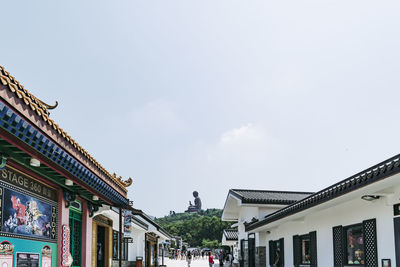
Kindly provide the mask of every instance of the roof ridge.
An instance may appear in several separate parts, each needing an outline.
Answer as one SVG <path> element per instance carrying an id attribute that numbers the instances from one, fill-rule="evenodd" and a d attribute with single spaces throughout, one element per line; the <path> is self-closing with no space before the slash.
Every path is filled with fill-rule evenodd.
<path id="1" fill-rule="evenodd" d="M 283 193 L 305 194 L 313 194 L 316 192 L 309 192 L 295 191 L 291 191 L 273 190 L 268 190 L 250 189 L 231 189 L 229 190 L 236 191 L 244 191 L 257 192 L 274 193 Z"/>
<path id="2" fill-rule="evenodd" d="M 0 81 L 4 86 L 8 86 L 9 90 L 13 93 L 34 111 L 49 125 L 55 130 L 65 139 L 76 149 L 86 157 L 92 163 L 101 171 L 107 176 L 117 185 L 124 191 L 127 192 L 126 187 L 131 184 L 131 180 L 126 181 L 122 181 L 121 177 L 116 177 L 115 172 L 113 176 L 93 157 L 82 147 L 70 136 L 49 117 L 49 112 L 39 99 L 33 95 L 27 90 L 8 72 L 0 64 Z"/>

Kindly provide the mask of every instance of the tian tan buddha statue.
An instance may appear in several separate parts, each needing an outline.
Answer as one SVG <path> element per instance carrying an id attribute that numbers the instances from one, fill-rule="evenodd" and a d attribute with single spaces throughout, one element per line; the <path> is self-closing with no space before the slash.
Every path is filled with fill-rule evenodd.
<path id="1" fill-rule="evenodd" d="M 193 205 L 190 200 L 189 202 L 189 206 L 187 211 L 185 212 L 197 212 L 201 211 L 201 207 L 202 205 L 201 200 L 198 196 L 198 192 L 194 190 L 193 195 L 195 199 L 194 201 L 194 205 Z"/>

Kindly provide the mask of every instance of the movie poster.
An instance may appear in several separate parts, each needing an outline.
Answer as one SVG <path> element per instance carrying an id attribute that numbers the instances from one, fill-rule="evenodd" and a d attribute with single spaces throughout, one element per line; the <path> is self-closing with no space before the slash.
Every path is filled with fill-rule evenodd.
<path id="1" fill-rule="evenodd" d="M 35 237 L 42 238 L 55 239 L 55 221 L 54 223 L 55 215 L 55 207 L 43 201 L 31 196 L 17 192 L 7 188 L 3 188 L 3 214 L 1 230 L 2 232 Z"/>

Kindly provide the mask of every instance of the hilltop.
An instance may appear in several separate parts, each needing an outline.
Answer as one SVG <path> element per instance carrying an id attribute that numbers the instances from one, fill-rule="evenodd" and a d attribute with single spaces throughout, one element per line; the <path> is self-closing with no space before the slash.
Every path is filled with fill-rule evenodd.
<path id="1" fill-rule="evenodd" d="M 230 222 L 221 222 L 222 209 L 208 209 L 197 213 L 176 213 L 160 218 L 156 218 L 155 221 L 172 235 L 182 237 L 183 241 L 189 243 L 193 247 L 219 247 L 223 232 L 223 229 L 229 228 L 231 224 Z"/>

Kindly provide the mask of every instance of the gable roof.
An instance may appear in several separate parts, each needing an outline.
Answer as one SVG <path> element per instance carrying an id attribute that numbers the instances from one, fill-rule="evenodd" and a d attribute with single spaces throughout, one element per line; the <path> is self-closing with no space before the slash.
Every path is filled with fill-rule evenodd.
<path id="1" fill-rule="evenodd" d="M 236 229 L 224 229 L 223 232 L 224 235 L 226 240 L 229 241 L 237 241 L 238 239 L 238 230 Z"/>
<path id="2" fill-rule="evenodd" d="M 231 189 L 229 193 L 239 198 L 243 203 L 248 204 L 277 204 L 288 205 L 305 198 L 313 194 L 314 193 L 308 192 L 282 191 L 260 190 L 238 189 Z"/>
<path id="3" fill-rule="evenodd" d="M 264 219 L 253 222 L 246 225 L 246 231 L 250 231 L 257 228 L 278 220 L 308 209 L 334 199 L 363 187 L 374 183 L 396 174 L 400 173 L 400 154 L 399 154 L 354 175 L 324 189 L 301 200 L 264 217 Z"/>

